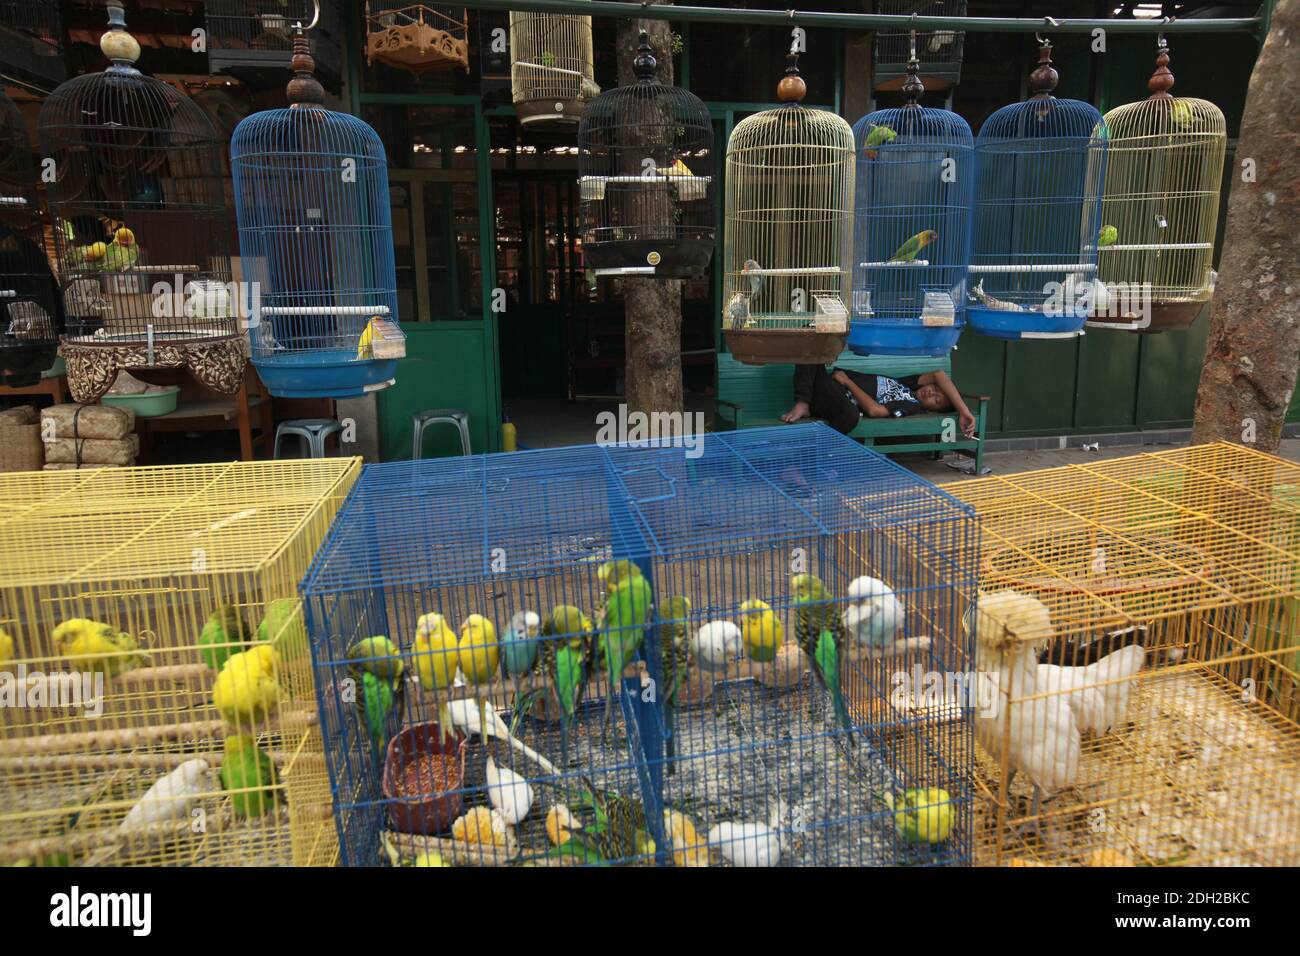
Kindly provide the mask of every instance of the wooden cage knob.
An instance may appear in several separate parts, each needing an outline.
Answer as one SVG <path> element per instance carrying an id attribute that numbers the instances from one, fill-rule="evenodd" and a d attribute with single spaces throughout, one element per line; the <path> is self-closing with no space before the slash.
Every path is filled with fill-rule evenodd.
<path id="1" fill-rule="evenodd" d="M 1156 68 L 1148 83 L 1148 88 L 1151 94 L 1151 99 L 1173 98 L 1169 91 L 1173 86 L 1176 79 L 1168 67 L 1170 58 L 1167 47 L 1161 47 L 1156 59 Z"/>
<path id="2" fill-rule="evenodd" d="M 294 37 L 291 64 L 294 74 L 286 88 L 286 96 L 291 107 L 302 105 L 318 105 L 324 102 L 324 88 L 314 76 L 315 63 L 310 51 L 310 42 L 300 28 Z"/>
<path id="3" fill-rule="evenodd" d="M 806 83 L 800 74 L 797 63 L 798 55 L 792 52 L 787 57 L 787 67 L 784 75 L 778 84 L 777 91 L 778 101 L 784 103 L 794 103 L 801 102 L 805 96 L 807 91 Z"/>
<path id="4" fill-rule="evenodd" d="M 1029 88 L 1032 96 L 1049 96 L 1055 89 L 1059 79 L 1059 74 L 1052 64 L 1051 55 L 1051 44 L 1045 42 L 1040 47 L 1038 65 L 1029 77 Z"/>

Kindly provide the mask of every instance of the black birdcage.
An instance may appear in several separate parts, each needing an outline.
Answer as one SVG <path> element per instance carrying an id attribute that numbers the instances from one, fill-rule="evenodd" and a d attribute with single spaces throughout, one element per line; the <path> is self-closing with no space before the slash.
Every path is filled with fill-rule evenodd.
<path id="1" fill-rule="evenodd" d="M 33 385 L 54 362 L 64 320 L 56 284 L 43 245 L 43 229 L 36 186 L 39 174 L 38 158 L 32 149 L 24 120 L 14 103 L 0 92 L 0 385 L 19 386 Z"/>
<path id="2" fill-rule="evenodd" d="M 51 0 L 0 0 L 0 49 L 4 50 L 2 59 L 6 74 L 44 89 L 50 89 L 67 77 L 63 57 L 61 5 Z"/>
<path id="3" fill-rule="evenodd" d="M 232 0 L 206 0 L 204 10 L 208 36 L 209 69 L 214 73 L 226 73 L 258 83 L 281 82 L 293 47 L 293 33 L 296 23 L 309 24 L 311 48 L 318 77 L 327 85 L 333 85 L 340 77 L 342 60 L 340 42 L 342 31 L 339 16 L 340 0 Z"/>
<path id="4" fill-rule="evenodd" d="M 713 127 L 706 104 L 690 92 L 655 80 L 656 61 L 644 31 L 634 64 L 635 83 L 600 94 L 585 108 L 578 134 L 583 251 L 585 263 L 599 274 L 641 274 L 678 278 L 702 276 L 710 261 L 715 237 L 714 178 L 691 170 L 713 170 Z"/>
<path id="5" fill-rule="evenodd" d="M 950 30 L 915 31 L 916 54 L 922 80 L 929 91 L 945 91 L 960 81 L 964 32 Z M 873 60 L 873 88 L 878 91 L 900 91 L 907 76 L 912 43 L 910 30 L 882 30 L 875 33 Z M 881 0 L 876 5 L 875 13 L 893 15 L 916 15 L 930 17 L 965 17 L 968 4 L 962 0 L 937 0 L 929 3 L 912 0 Z"/>
<path id="6" fill-rule="evenodd" d="M 133 65 L 141 48 L 126 30 L 122 6 L 109 5 L 109 26 L 99 45 L 111 64 L 104 72 L 79 76 L 59 86 L 44 103 L 37 123 L 43 161 L 52 164 L 48 195 L 67 330 L 62 353 L 67 360 L 70 391 L 79 402 L 93 402 L 112 384 L 119 368 L 188 367 L 203 384 L 228 395 L 237 391 L 243 379 L 245 355 L 231 279 L 232 222 L 223 197 L 221 159 L 224 145 L 204 111 L 175 88 L 140 73 Z"/>

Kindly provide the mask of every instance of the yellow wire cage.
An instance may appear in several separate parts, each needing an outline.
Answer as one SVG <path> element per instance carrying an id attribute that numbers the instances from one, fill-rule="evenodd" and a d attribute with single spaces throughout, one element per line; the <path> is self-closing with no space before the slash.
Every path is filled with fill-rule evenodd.
<path id="1" fill-rule="evenodd" d="M 1103 203 L 1103 230 L 1098 255 L 1099 278 L 1111 290 L 1103 303 L 1095 303 L 1089 325 L 1154 332 L 1188 327 L 1212 297 L 1214 286 L 1213 253 L 1227 136 L 1224 115 L 1212 102 L 1170 95 L 1175 77 L 1168 69 L 1169 55 L 1162 38 L 1156 69 L 1148 84 L 1152 96 L 1143 101 L 1121 106 L 1105 114 L 1110 140 Z"/>
<path id="2" fill-rule="evenodd" d="M 982 524 L 981 596 L 965 617 L 977 629 L 974 710 L 977 752 L 976 862 L 1018 865 L 1297 865 L 1300 857 L 1300 466 L 1234 445 L 1220 443 L 951 485 L 955 496 L 976 508 Z"/>
<path id="3" fill-rule="evenodd" d="M 842 352 L 848 331 L 848 298 L 851 270 L 854 181 L 854 140 L 848 122 L 832 112 L 810 109 L 800 104 L 806 90 L 793 51 L 777 92 L 783 106 L 755 114 L 737 124 L 729 139 L 726 157 L 725 269 L 722 326 L 728 349 L 737 360 L 752 364 L 830 362 Z"/>
<path id="4" fill-rule="evenodd" d="M 366 0 L 366 62 L 378 61 L 392 67 L 418 73 L 430 70 L 445 70 L 461 68 L 469 72 L 467 11 L 464 7 L 410 3 L 405 0 Z"/>
<path id="5" fill-rule="evenodd" d="M 360 469 L 359 459 L 335 459 L 0 475 L 0 726 L 0 865 L 309 865 L 334 863 L 338 848 L 297 585 Z"/>
<path id="6" fill-rule="evenodd" d="M 509 41 L 511 64 L 512 96 L 519 122 L 526 125 L 576 125 L 580 120 L 584 104 L 601 92 L 594 80 L 594 60 L 591 16 L 511 11 L 509 17 Z"/>

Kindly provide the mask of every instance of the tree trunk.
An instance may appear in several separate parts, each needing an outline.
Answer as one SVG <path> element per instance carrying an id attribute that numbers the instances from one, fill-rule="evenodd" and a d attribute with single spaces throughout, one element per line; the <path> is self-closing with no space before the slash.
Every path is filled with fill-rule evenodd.
<path id="1" fill-rule="evenodd" d="M 1231 177 L 1224 242 L 1205 355 L 1194 412 L 1193 443 L 1224 439 L 1276 453 L 1300 365 L 1300 245 L 1296 223 L 1300 221 L 1300 138 L 1294 122 L 1294 94 L 1300 82 L 1300 0 L 1281 0 L 1273 14 L 1270 32 L 1255 65 L 1250 82 Z"/>
<path id="2" fill-rule="evenodd" d="M 625 399 L 630 411 L 683 411 L 683 389 L 680 357 L 682 280 L 629 277 L 619 280 L 625 303 Z M 666 20 L 621 20 L 618 29 L 618 79 L 620 87 L 635 83 L 633 64 L 641 30 L 647 30 L 657 63 L 656 76 L 660 82 L 670 85 L 674 82 L 671 27 Z"/>

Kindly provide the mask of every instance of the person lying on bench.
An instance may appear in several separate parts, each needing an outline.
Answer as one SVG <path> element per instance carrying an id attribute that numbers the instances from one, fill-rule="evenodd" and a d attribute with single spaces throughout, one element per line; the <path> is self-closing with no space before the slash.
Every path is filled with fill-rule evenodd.
<path id="1" fill-rule="evenodd" d="M 941 370 L 896 379 L 881 375 L 836 368 L 829 372 L 824 365 L 796 365 L 794 380 L 794 406 L 780 418 L 789 424 L 811 416 L 823 419 L 832 427 L 844 434 L 850 434 L 864 416 L 874 418 L 898 417 L 924 412 L 957 412 L 961 433 L 969 438 L 974 436 L 976 420 L 948 375 Z"/>

